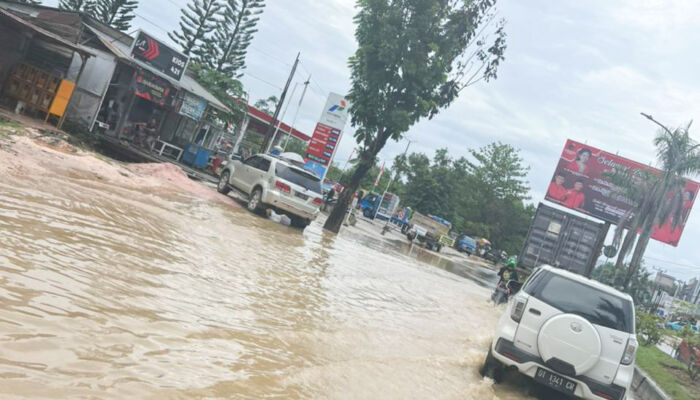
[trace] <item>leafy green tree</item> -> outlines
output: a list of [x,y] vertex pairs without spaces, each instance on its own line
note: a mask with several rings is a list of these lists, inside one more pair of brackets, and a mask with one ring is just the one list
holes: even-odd
[[256,27],[265,6],[265,0],[225,0],[223,6],[223,18],[218,22],[210,43],[206,44],[201,51],[199,61],[214,70],[240,78],[245,67],[245,58],[249,46],[256,31]]
[[58,8],[64,10],[76,12],[84,12],[93,15],[95,10],[95,0],[60,0]]
[[660,342],[664,330],[659,326],[663,322],[657,315],[641,312],[636,312],[636,328],[638,334],[642,340],[640,341],[643,346],[655,345]]
[[259,99],[254,103],[254,107],[261,111],[262,111],[271,116],[272,116],[279,100],[276,96],[271,96],[265,99]]
[[356,128],[355,138],[360,145],[359,162],[350,178],[347,190],[342,193],[335,208],[323,227],[332,232],[339,231],[352,196],[365,176],[375,164],[376,157],[389,140],[400,140],[409,129],[422,118],[432,118],[456,99],[461,90],[482,79],[495,79],[506,48],[504,22],[495,23],[494,0],[452,1],[436,0],[357,0],[359,11],[355,19],[358,48],[349,61],[352,84],[348,97],[352,104],[350,110],[352,125]]
[[96,0],[95,11],[95,17],[100,21],[118,30],[126,32],[130,29],[132,20],[136,17],[135,11],[138,6],[138,0]]
[[196,49],[211,43],[211,39],[208,35],[216,29],[217,19],[215,18],[223,7],[219,0],[192,0],[181,11],[181,15],[179,25],[179,29],[169,33],[169,37],[175,42],[180,45],[184,54],[188,56]]
[[246,111],[245,104],[238,100],[244,97],[244,93],[243,86],[241,82],[225,74],[207,68],[201,65],[194,63],[190,63],[187,73],[192,74],[199,83],[231,110],[230,114],[221,116],[224,121],[235,124],[241,121]]
[[293,137],[291,138],[283,138],[281,143],[286,143],[285,152],[290,152],[298,154],[302,156],[305,156],[307,145],[307,143],[299,139]]
[[519,253],[535,211],[533,206],[524,204],[530,189],[524,180],[528,169],[523,163],[516,149],[508,145],[494,143],[481,149],[471,151],[471,160],[464,158],[452,159],[445,148],[438,150],[432,160],[423,154],[417,153],[397,157],[394,162],[394,167],[400,174],[398,190],[403,203],[423,213],[437,215],[451,221],[455,232],[481,237],[489,238],[497,248],[502,249],[512,254]]
[[632,297],[634,302],[637,307],[650,304],[652,299],[653,289],[653,285],[650,278],[651,273],[643,266],[635,270],[628,286],[625,289],[625,282],[627,274],[627,265],[623,269],[617,268],[613,263],[604,263],[596,268],[592,274],[592,279],[596,280],[607,285],[614,287],[627,293]]

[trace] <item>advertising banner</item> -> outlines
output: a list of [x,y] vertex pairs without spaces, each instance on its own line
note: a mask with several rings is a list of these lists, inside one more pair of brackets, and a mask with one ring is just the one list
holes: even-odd
[[132,85],[135,95],[158,104],[162,106],[170,104],[170,98],[173,90],[169,82],[164,79],[159,77],[154,74],[144,70],[137,70]]
[[322,114],[312,136],[306,152],[306,168],[313,171],[322,178],[325,177],[326,170],[331,163],[342,136],[342,131],[347,123],[349,106],[343,96],[335,93],[330,93]]
[[[662,171],[648,166],[568,139],[545,198],[550,201],[617,225],[622,216],[636,205],[625,195],[624,190],[610,182],[609,175],[616,172],[624,173],[634,178],[636,171],[644,171],[660,176]],[[667,195],[667,206],[676,209],[666,221],[657,221],[651,238],[677,247],[700,185],[695,181],[685,180],[684,190],[675,191]],[[673,214],[682,216],[679,221],[674,220]]]
[[167,46],[146,33],[139,31],[132,50],[132,56],[136,59],[145,63],[168,76],[179,81],[185,70],[189,61],[188,57]]
[[185,93],[178,112],[182,115],[192,119],[198,122],[202,117],[206,108],[206,102],[202,99],[198,97]]

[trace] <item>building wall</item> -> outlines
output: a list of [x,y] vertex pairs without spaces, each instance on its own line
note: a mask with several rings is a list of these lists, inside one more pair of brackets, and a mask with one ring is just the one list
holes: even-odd
[[[116,62],[115,57],[110,54],[95,49],[91,49],[97,55],[88,59],[68,108],[66,118],[71,121],[86,126],[90,128],[99,110],[102,99],[109,87],[110,81],[116,67]],[[82,61],[80,57],[76,55],[73,60],[70,69],[71,72],[79,71]]]
[[0,46],[0,96],[3,92],[5,83],[10,74],[14,65],[21,60],[29,38],[15,29],[7,26],[0,22]]

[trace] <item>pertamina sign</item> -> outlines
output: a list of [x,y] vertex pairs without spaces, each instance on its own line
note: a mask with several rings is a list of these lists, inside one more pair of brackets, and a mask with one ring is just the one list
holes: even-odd
[[319,176],[323,177],[334,156],[342,136],[342,132],[347,122],[349,116],[348,111],[349,105],[346,99],[341,95],[335,93],[331,93],[328,98],[322,114],[317,124],[306,152],[307,168],[311,169]]
[[136,59],[145,63],[168,76],[179,81],[183,75],[189,61],[188,57],[167,46],[146,33],[139,31],[132,50],[132,56]]

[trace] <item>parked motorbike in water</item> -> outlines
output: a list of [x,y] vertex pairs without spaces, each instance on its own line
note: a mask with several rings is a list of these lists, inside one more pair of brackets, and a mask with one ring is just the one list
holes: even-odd
[[514,280],[510,280],[506,282],[501,281],[497,286],[491,296],[491,299],[494,303],[496,305],[507,303],[510,297],[518,292],[521,288],[522,284]]

